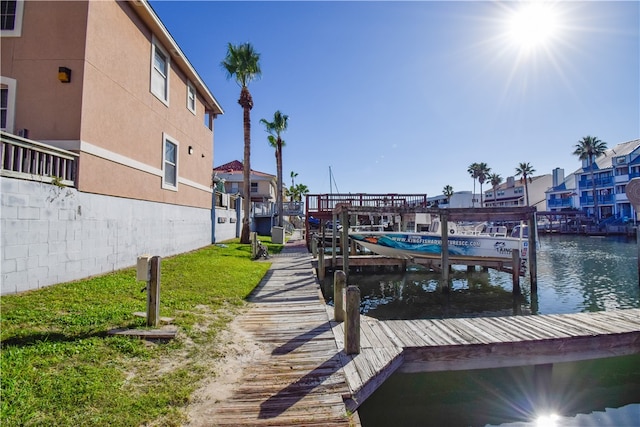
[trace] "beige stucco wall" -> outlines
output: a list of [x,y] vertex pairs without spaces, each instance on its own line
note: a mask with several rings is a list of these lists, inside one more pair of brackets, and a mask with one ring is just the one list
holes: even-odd
[[[187,107],[187,79],[173,57],[169,74],[169,106],[160,101],[150,91],[152,31],[139,17],[138,12],[146,13],[144,7],[130,2],[103,1],[39,2],[27,1],[25,5],[21,37],[2,38],[1,75],[17,80],[15,130],[28,128],[30,138],[80,152],[77,186],[80,191],[199,207],[211,206],[211,170],[213,162],[213,131],[204,125],[204,108],[202,94],[198,94],[195,116]],[[162,188],[163,137],[165,133],[178,143],[178,191]],[[72,69],[71,83],[60,83],[56,77],[59,65]],[[164,50],[171,55],[171,47],[163,43]],[[193,154],[188,154],[189,146],[193,147]]]
[[[0,75],[17,80],[17,93],[15,113],[15,130],[28,129],[30,138],[35,139],[73,140],[79,138],[82,95],[82,79],[84,60],[85,20],[88,4],[84,2],[39,2],[25,1],[21,37],[3,37],[0,41],[1,60]],[[59,66],[64,66],[72,70],[72,82],[64,84],[57,80]]]

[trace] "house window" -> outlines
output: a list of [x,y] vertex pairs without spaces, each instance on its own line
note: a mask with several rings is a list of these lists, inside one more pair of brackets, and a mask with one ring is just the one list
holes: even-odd
[[16,80],[4,77],[0,77],[0,129],[12,133],[14,132],[14,120],[16,85]]
[[192,83],[188,81],[187,86],[187,108],[194,114],[196,114],[196,92],[194,87]]
[[2,37],[19,37],[21,34],[22,21],[24,1],[20,0],[15,0],[11,1],[3,0],[0,3],[0,28]]
[[152,44],[151,84],[151,92],[164,103],[168,105],[169,101],[169,66],[170,64],[168,55],[155,40]]
[[163,175],[162,188],[174,190],[177,190],[178,174],[178,142],[172,138],[165,134],[163,138]]
[[252,182],[250,183],[251,189],[251,193],[258,193],[258,183],[256,182]]

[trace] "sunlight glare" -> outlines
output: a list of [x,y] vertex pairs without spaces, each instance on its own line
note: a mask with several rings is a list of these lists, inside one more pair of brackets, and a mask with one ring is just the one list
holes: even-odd
[[551,4],[546,2],[532,2],[523,4],[509,19],[509,37],[512,42],[521,48],[526,49],[532,49],[538,47],[543,47],[551,40],[555,37],[558,29],[558,18]]
[[550,414],[548,415],[540,416],[536,419],[535,426],[538,427],[557,427],[557,423],[560,418],[558,415],[554,414]]

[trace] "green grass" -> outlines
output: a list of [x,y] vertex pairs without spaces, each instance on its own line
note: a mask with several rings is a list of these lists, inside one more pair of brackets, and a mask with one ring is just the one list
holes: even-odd
[[[265,275],[271,263],[251,261],[250,245],[241,245],[237,240],[161,260],[160,316],[173,318],[179,332],[175,339],[161,342],[107,335],[112,328],[145,328],[145,319],[133,316],[134,312],[146,311],[146,292],[140,292],[145,283],[136,281],[133,267],[95,278],[47,287],[40,290],[2,297],[0,315],[0,382],[1,386],[0,421],[1,426],[130,426],[151,425],[176,426],[186,422],[184,409],[203,378],[212,375],[211,361],[222,354],[215,337],[245,304],[245,299]],[[282,245],[272,244],[269,237],[261,236],[261,240],[273,254],[282,250]]]

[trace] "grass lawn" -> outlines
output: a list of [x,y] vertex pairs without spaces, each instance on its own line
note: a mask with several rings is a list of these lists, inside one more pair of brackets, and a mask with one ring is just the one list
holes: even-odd
[[[136,281],[135,269],[131,268],[94,278],[48,287],[40,290],[2,297],[0,309],[0,381],[1,387],[0,422],[1,426],[131,426],[150,425],[177,426],[186,421],[184,409],[203,378],[212,375],[211,360],[221,355],[216,336],[245,304],[245,299],[265,275],[271,263],[251,261],[250,245],[241,245],[237,240],[161,260],[160,316],[173,318],[179,332],[175,340],[157,342],[107,335],[112,328],[145,328],[145,319],[133,316],[134,312],[146,312],[146,292],[140,292],[145,283]],[[283,247],[271,243],[270,237],[260,236],[270,253],[278,253]]]

